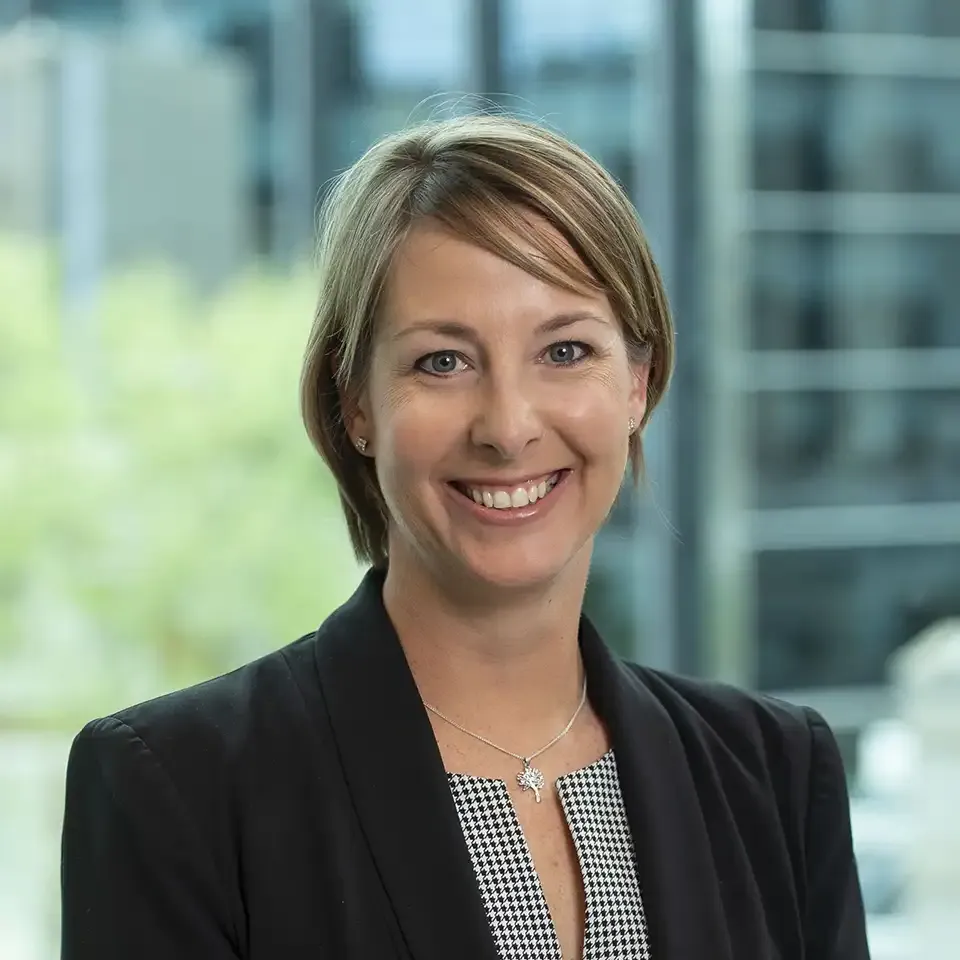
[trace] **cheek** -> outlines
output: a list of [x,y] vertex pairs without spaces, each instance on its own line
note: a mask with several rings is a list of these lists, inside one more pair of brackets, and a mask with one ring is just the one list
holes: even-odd
[[393,395],[385,397],[377,419],[378,472],[385,495],[391,500],[395,496],[408,499],[420,482],[435,470],[438,463],[442,462],[459,435],[454,406],[436,397],[415,396],[395,390]]
[[629,385],[626,378],[611,370],[592,371],[575,389],[566,390],[558,406],[559,415],[574,435],[579,446],[586,452],[594,451],[599,454],[626,448],[629,392]]

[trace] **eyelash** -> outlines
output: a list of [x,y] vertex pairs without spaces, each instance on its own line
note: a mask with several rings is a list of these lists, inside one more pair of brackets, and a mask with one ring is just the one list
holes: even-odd
[[[455,358],[459,364],[467,362],[459,352],[451,350],[433,351],[421,357],[415,362],[415,368],[419,371],[438,378],[448,378],[462,371],[456,370],[443,373],[426,369],[426,364],[435,357],[448,356]],[[574,367],[595,353],[592,347],[580,341],[571,340],[569,341],[559,341],[548,346],[538,362],[544,362],[542,358],[555,348],[562,346],[570,346],[576,348],[580,354],[574,360],[553,364],[559,367]]]

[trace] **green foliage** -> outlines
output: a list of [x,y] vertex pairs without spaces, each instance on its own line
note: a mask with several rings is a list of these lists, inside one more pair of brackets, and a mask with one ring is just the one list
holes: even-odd
[[282,277],[257,271],[212,302],[200,302],[162,269],[142,269],[109,282],[95,317],[62,315],[55,265],[41,252],[10,243],[0,245],[0,723],[66,723],[224,671],[308,631],[349,594],[360,575],[345,533],[334,483],[311,447],[299,419],[296,381],[316,295],[308,269]]

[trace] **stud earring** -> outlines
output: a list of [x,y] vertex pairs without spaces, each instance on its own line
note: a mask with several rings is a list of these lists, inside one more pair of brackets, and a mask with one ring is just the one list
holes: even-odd
[[628,431],[631,435],[636,429],[637,425],[636,420],[631,416],[628,421]]
[[362,437],[358,437],[355,442],[356,449],[362,454],[366,451],[368,445],[368,441]]

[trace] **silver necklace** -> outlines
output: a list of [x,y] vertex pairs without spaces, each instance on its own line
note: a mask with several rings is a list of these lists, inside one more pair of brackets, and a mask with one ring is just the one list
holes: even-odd
[[541,770],[532,765],[532,761],[555,744],[569,732],[586,702],[587,686],[585,676],[580,701],[572,717],[563,729],[543,747],[528,756],[519,755],[496,744],[488,739],[465,728],[448,717],[431,705],[423,701],[425,707],[447,723],[464,733],[511,757],[522,762],[523,768],[516,778],[522,791],[533,791],[538,804],[541,800],[540,791],[545,785],[545,779]]

